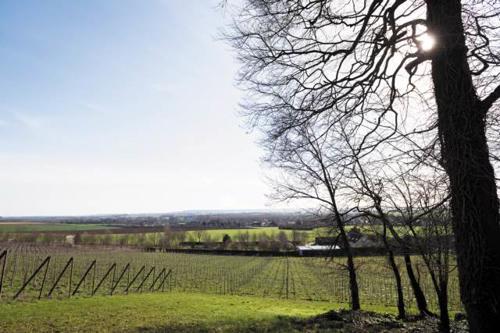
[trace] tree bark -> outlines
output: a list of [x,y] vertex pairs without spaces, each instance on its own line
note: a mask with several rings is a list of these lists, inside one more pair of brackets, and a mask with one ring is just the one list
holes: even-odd
[[440,321],[439,326],[440,332],[445,333],[451,332],[450,331],[450,320],[448,310],[448,292],[447,287],[448,287],[446,282],[442,282],[441,281],[440,286],[438,293],[438,302],[440,310]]
[[351,310],[360,310],[360,306],[359,289],[357,281],[356,270],[353,257],[352,251],[344,228],[342,223],[338,223],[341,238],[344,244],[344,248],[346,252],[347,258],[347,267],[349,275],[349,281],[351,297]]
[[451,190],[451,204],[453,227],[456,240],[456,249],[462,301],[466,309],[471,332],[494,332],[500,327],[500,243],[499,206],[494,171],[490,162],[485,131],[485,108],[476,94],[468,61],[461,14],[462,8],[459,0],[427,0],[427,10],[430,31],[438,38],[432,57],[432,76],[438,111],[438,127],[441,143],[441,153],[446,171],[449,177]]
[[398,317],[401,319],[406,319],[405,305],[401,278],[399,270],[395,261],[394,254],[387,241],[386,237],[384,235],[384,243],[387,251],[388,261],[391,268],[393,272],[396,284],[397,298]]
[[393,272],[396,284],[397,298],[398,317],[401,319],[406,319],[405,305],[403,291],[399,269],[396,263],[393,250],[392,249],[387,238],[387,224],[385,220],[386,219],[382,219],[383,223],[383,228],[382,239],[384,244],[385,250],[386,248],[388,262]]
[[407,242],[401,238],[394,228],[391,222],[386,216],[381,207],[379,202],[375,204],[378,213],[379,213],[385,227],[390,231],[392,235],[400,245],[403,250],[403,255],[406,269],[407,273],[410,283],[417,305],[417,307],[421,316],[435,316],[428,308],[427,300],[423,291],[414,273],[411,258],[409,254],[410,250]]
[[404,256],[405,265],[410,284],[414,293],[415,299],[421,316],[429,315],[430,317],[435,315],[429,310],[425,295],[422,290],[413,270],[411,258],[409,254],[405,253]]

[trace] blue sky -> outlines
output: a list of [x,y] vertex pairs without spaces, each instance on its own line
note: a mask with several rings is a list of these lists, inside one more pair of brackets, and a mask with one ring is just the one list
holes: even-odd
[[260,152],[254,137],[245,133],[242,120],[237,113],[241,92],[234,86],[234,76],[238,66],[228,46],[214,37],[227,18],[216,6],[219,0],[82,0],[78,1],[56,0],[39,1],[1,0],[0,9],[0,215],[37,215],[159,212],[189,209],[233,209],[265,207],[267,189],[259,162]]

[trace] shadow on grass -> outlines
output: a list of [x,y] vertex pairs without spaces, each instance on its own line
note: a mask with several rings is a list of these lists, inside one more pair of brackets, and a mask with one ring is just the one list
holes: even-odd
[[[272,319],[259,321],[233,321],[206,323],[179,325],[164,327],[141,328],[133,331],[135,333],[195,333],[215,333],[213,332],[222,333],[234,332],[243,333],[266,333],[270,332],[287,333],[305,332],[312,333],[325,333],[329,332],[350,333],[400,332],[407,332],[411,330],[417,322],[402,322],[389,315],[384,315],[365,312],[355,312],[343,311],[337,312],[334,311],[306,319],[282,316],[276,317]],[[434,332],[436,326],[432,322],[418,328],[425,330],[421,332]],[[422,322],[418,322],[418,326],[422,326]]]
[[207,323],[189,324],[177,324],[164,327],[143,327],[129,332],[132,333],[200,333],[227,333],[231,332],[246,333],[261,333],[274,332],[285,333],[303,332],[300,326],[303,320],[297,318],[285,317],[277,317],[271,320],[255,321],[228,321]]
[[[341,310],[339,311],[331,311],[317,316],[304,319],[284,316],[275,317],[271,319],[259,321],[252,320],[232,321],[179,325],[175,326],[137,329],[131,332],[138,333],[158,333],[162,332],[175,333],[243,333],[269,333],[273,332],[284,333],[296,333],[300,332],[315,333],[385,333],[396,333],[423,332],[427,333],[438,332],[438,319],[433,317],[412,317],[404,321],[397,319],[392,315],[370,312]],[[452,322],[452,331],[456,333],[464,333],[468,332],[467,322],[463,319]]]

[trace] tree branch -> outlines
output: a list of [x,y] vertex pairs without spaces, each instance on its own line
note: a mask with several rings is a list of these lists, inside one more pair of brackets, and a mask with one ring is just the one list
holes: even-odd
[[484,99],[481,102],[482,109],[486,112],[493,104],[495,102],[500,98],[500,85],[498,85],[494,91]]

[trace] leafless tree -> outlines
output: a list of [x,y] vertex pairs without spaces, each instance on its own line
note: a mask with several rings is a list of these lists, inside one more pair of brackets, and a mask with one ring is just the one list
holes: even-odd
[[396,185],[396,189],[399,195],[403,196],[405,204],[397,206],[397,212],[402,218],[401,220],[409,231],[414,247],[423,260],[431,279],[438,301],[440,317],[440,331],[449,333],[450,327],[448,308],[448,287],[449,273],[451,269],[450,260],[452,245],[452,230],[447,187],[448,183],[444,178],[427,175],[403,180]]
[[170,226],[165,226],[161,240],[161,245],[165,248],[171,248],[173,240],[174,234],[175,233],[171,230]]
[[207,231],[202,229],[198,229],[194,231],[195,236],[198,243],[200,243],[206,238],[207,232]]
[[451,235],[451,218],[447,209],[441,208],[430,212],[423,220],[423,234],[415,236],[417,246],[426,266],[427,266],[438,300],[440,315],[440,327],[443,332],[449,332],[450,326],[448,308],[448,289],[449,273],[453,268],[450,263],[451,250],[452,246]]
[[[345,153],[352,161],[350,172],[345,175],[344,185],[351,190],[352,194],[349,198],[351,205],[355,205],[357,210],[363,213],[374,227],[374,231],[379,235],[387,252],[387,258],[395,279],[398,298],[398,311],[401,318],[405,318],[405,307],[400,272],[395,257],[395,248],[392,239],[398,244],[398,249],[403,255],[406,271],[421,316],[434,315],[429,309],[425,295],[415,275],[412,263],[410,246],[404,238],[400,236],[394,225],[392,215],[399,207],[391,208],[398,203],[404,206],[408,202],[407,198],[396,193],[388,193],[386,184],[392,184],[395,179],[408,177],[418,172],[421,168],[419,159],[413,160],[407,157],[404,162],[411,167],[398,168],[400,159],[395,160],[383,158],[384,153],[380,152],[378,160],[365,163],[351,144],[350,139],[343,127],[338,125],[341,134],[337,139],[336,145],[343,142],[351,154]],[[436,207],[430,205],[416,215],[407,218],[417,219],[423,216]],[[426,171],[435,171],[436,167],[427,166]],[[389,210],[384,201],[389,201]],[[443,202],[437,202],[436,206],[440,206]],[[382,227],[381,233],[377,227],[381,225]],[[399,218],[404,217],[399,214]]]
[[208,244],[213,242],[214,240],[211,233],[210,233],[206,231],[204,232],[203,233],[201,237],[201,241],[202,241],[208,245]]
[[280,244],[280,248],[284,250],[286,250],[290,249],[291,245],[292,245],[288,238],[288,237],[285,231],[282,230],[278,233],[277,238],[277,239]]
[[186,231],[180,230],[179,231],[175,231],[173,234],[173,240],[175,244],[175,246],[179,246],[179,244],[185,241],[187,237]]
[[[440,312],[440,328],[442,332],[448,332],[450,328],[448,309],[448,298],[447,294],[448,286],[449,259],[451,247],[451,221],[449,217],[449,199],[448,182],[438,163],[419,165],[418,161],[411,163],[412,169],[403,168],[397,163],[389,164],[385,161],[381,162],[386,166],[385,170],[374,173],[372,169],[380,169],[377,165],[365,166],[357,159],[353,167],[352,177],[358,180],[360,187],[355,190],[358,197],[354,200],[364,204],[361,209],[369,216],[381,222],[385,232],[387,228],[402,250],[410,280],[412,284],[417,284],[411,264],[410,252],[418,253],[422,258],[434,287],[438,301]],[[420,309],[419,292],[423,294],[419,286],[415,296]],[[398,172],[391,172],[387,175],[387,169],[396,169]],[[366,203],[365,197],[369,198],[373,204]],[[410,237],[401,237],[402,232]],[[395,229],[396,222],[400,231]],[[391,220],[396,217],[395,223]]]
[[248,249],[248,247],[250,239],[250,235],[248,231],[244,231],[246,232],[238,232],[237,234],[237,238],[238,242],[244,249]]
[[[398,317],[402,319],[406,319],[406,310],[405,305],[403,288],[400,270],[397,264],[394,246],[391,244],[388,233],[388,224],[386,219],[380,219],[382,220],[375,219],[368,213],[368,219],[371,224],[378,226],[380,221],[382,224],[382,233],[375,229],[375,233],[379,235],[383,243],[387,253],[387,257],[388,263],[393,273],[394,278],[396,286]],[[421,314],[428,313],[427,304],[424,294],[421,291],[420,287],[417,282],[418,290],[413,289],[417,300],[418,300],[417,305]],[[421,300],[421,296],[423,296],[423,303]],[[414,287],[413,283],[411,287]]]
[[304,244],[306,239],[306,235],[305,232],[302,232],[294,229],[292,232],[291,239],[292,237],[292,243],[295,245],[302,245]]
[[295,140],[293,129],[309,123],[320,129],[319,138],[341,122],[346,123],[354,146],[360,156],[367,156],[389,142],[398,142],[402,150],[410,150],[424,160],[429,149],[439,149],[441,161],[449,179],[453,228],[456,242],[461,294],[472,332],[489,332],[500,326],[500,235],[497,188],[487,140],[496,132],[500,87],[497,82],[500,70],[500,24],[500,5],[499,1],[459,0],[337,0],[246,0],[235,16],[234,24],[226,35],[237,51],[243,66],[239,79],[250,94],[244,104],[250,122],[265,132],[267,144],[286,145]]
[[352,217],[349,210],[342,210],[339,206],[339,197],[343,196],[342,180],[345,169],[336,152],[330,144],[330,137],[326,135],[321,138],[315,137],[312,130],[304,126],[293,130],[297,143],[280,146],[268,161],[273,166],[284,171],[283,178],[276,182],[275,193],[275,198],[281,200],[307,199],[316,201],[322,206],[323,214],[326,214],[338,230],[340,243],[345,251],[347,258],[346,266],[349,274],[349,281],[351,297],[351,309],[356,310],[360,309],[359,291],[353,253],[349,242],[345,225]]

